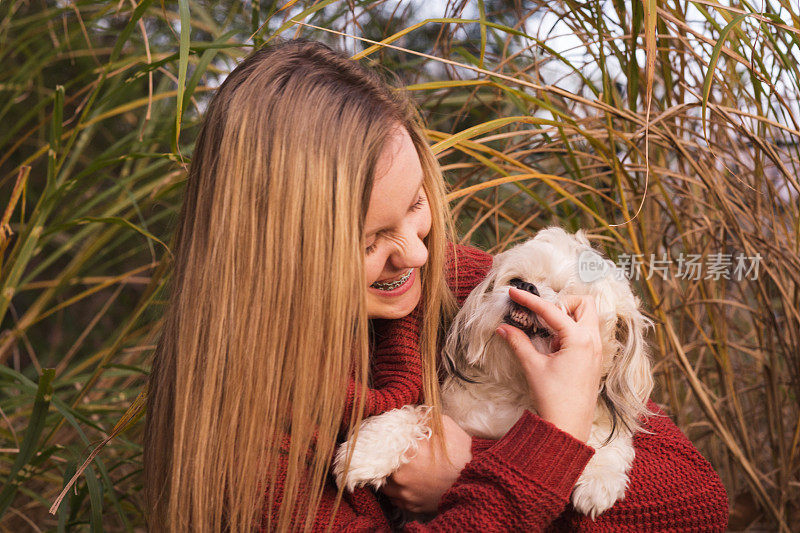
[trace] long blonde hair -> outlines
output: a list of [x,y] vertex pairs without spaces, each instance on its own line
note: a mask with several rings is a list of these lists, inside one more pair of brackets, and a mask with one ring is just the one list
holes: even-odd
[[[425,403],[438,405],[436,366],[438,332],[453,310],[453,298],[444,280],[446,245],[452,235],[440,169],[426,142],[417,111],[403,91],[392,88],[380,75],[319,42],[294,40],[254,52],[229,75],[209,104],[193,155],[183,205],[173,242],[175,259],[170,298],[150,377],[144,450],[145,485],[148,519],[152,530],[240,531],[259,526],[263,510],[272,504],[278,475],[283,488],[277,521],[266,524],[270,529],[309,528],[319,503],[344,410],[349,377],[366,384],[368,364],[368,320],[366,314],[363,229],[376,163],[394,126],[399,123],[408,130],[420,157],[433,220],[426,242],[430,257],[422,272],[424,317],[420,324]],[[277,472],[282,441],[290,433],[285,471]],[[357,409],[349,427],[359,423],[362,413]]]

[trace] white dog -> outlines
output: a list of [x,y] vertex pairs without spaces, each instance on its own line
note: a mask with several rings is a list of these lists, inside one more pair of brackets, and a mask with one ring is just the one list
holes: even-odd
[[[602,342],[603,378],[589,443],[596,451],[576,483],[572,495],[572,504],[580,512],[594,518],[624,496],[630,468],[634,458],[633,433],[642,430],[639,418],[650,413],[646,405],[653,383],[644,337],[649,321],[639,310],[639,303],[625,278],[612,262],[594,251],[581,231],[573,235],[555,227],[542,230],[531,240],[496,256],[488,276],[472,291],[454,320],[445,344],[445,360],[448,373],[442,384],[443,412],[452,418],[470,435],[495,439],[502,437],[527,409],[533,411],[529,389],[516,356],[494,332],[503,321],[522,329],[541,353],[551,353],[551,333],[544,322],[527,309],[510,300],[508,293],[511,286],[526,290],[558,305],[568,295],[591,295],[595,298]],[[430,408],[407,406],[365,420],[360,427],[355,444],[352,438],[339,447],[334,464],[336,482],[350,490],[362,484],[380,488],[390,474],[414,456],[420,440],[431,435],[427,423]],[[350,452],[349,468],[345,469]]]

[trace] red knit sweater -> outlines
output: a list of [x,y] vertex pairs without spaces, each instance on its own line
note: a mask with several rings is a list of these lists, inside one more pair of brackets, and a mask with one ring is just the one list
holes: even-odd
[[[593,449],[527,410],[523,416],[502,439],[496,441],[474,438],[472,446],[473,457],[454,484],[442,497],[438,514],[431,522],[406,524],[406,531],[633,531],[656,530],[685,531],[722,531],[726,529],[728,512],[726,492],[715,471],[667,416],[652,416],[644,425],[652,434],[637,433],[634,438],[636,456],[629,475],[630,481],[624,498],[594,520],[577,513],[569,502],[572,487],[593,454]],[[420,402],[422,386],[418,328],[419,315],[416,311],[401,320],[374,320],[376,346],[372,354],[373,387],[367,394],[365,416],[376,415],[401,406]],[[337,491],[333,478],[329,476],[315,521],[315,529],[322,530],[333,521],[333,531],[390,531],[390,525],[381,508],[387,504],[385,498],[369,489],[361,488],[345,494],[337,512],[331,516]],[[485,276],[493,257],[474,248],[457,246],[458,278],[448,269],[450,284],[461,306],[469,293]],[[277,499],[271,515],[274,524],[282,487],[277,487]],[[352,406],[355,387],[351,386],[347,407]],[[651,402],[649,408],[659,411]]]

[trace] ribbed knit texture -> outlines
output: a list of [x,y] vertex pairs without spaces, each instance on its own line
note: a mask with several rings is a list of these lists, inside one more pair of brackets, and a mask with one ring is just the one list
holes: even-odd
[[[431,522],[406,524],[406,531],[653,531],[724,531],[727,524],[728,509],[726,492],[714,470],[667,416],[653,416],[644,425],[652,434],[639,433],[633,438],[636,453],[625,498],[594,520],[576,513],[569,502],[571,489],[594,452],[591,448],[536,415],[527,411],[500,441],[473,438],[473,459],[467,464],[454,484],[442,497],[438,515]],[[365,390],[351,381],[344,425],[360,390],[365,394],[366,417],[420,401],[422,387],[419,342],[419,313],[419,309],[399,320],[373,320],[375,346],[371,356],[372,388]],[[337,493],[333,478],[329,476],[315,521],[315,530],[322,530],[333,521],[333,531],[389,531],[390,527],[375,493],[363,487],[345,495],[334,517],[331,510]],[[472,247],[456,246],[458,277],[454,276],[452,260],[448,262],[448,281],[461,305],[474,287],[483,280],[491,265],[493,257]],[[282,489],[279,475],[272,515],[276,520]]]

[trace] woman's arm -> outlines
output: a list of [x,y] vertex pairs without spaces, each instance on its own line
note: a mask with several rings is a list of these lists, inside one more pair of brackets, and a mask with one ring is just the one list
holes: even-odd
[[[516,530],[533,531],[542,530],[554,521],[566,508],[572,487],[594,451],[588,446],[535,415],[527,411],[504,437],[475,457],[466,465],[451,488],[442,497],[438,515],[428,523],[412,523],[405,526],[407,531],[503,531]],[[362,488],[344,496],[334,516],[333,512],[337,491],[333,481],[329,477],[314,523],[314,530],[323,530],[333,521],[333,531],[387,531],[390,527],[373,492]],[[273,523],[277,519],[282,487],[278,486],[272,511]]]
[[[636,457],[629,473],[630,481],[624,498],[594,520],[577,513],[571,507],[552,524],[554,530],[618,531],[624,529],[715,531],[726,531],[728,519],[728,501],[726,491],[719,477],[711,465],[672,421],[651,401],[647,406],[658,415],[647,420],[645,427],[650,433],[637,433],[634,438]],[[472,453],[476,457],[493,446],[497,441],[488,439],[472,438]]]
[[726,531],[728,517],[728,501],[726,492],[719,477],[711,465],[672,421],[651,401],[648,407],[658,414],[649,418],[644,427],[652,433],[639,432],[634,437],[635,459],[629,474],[630,481],[624,497],[594,521],[573,511],[564,517],[560,523],[567,530],[583,529],[601,531],[617,531],[625,525],[634,524],[636,529],[684,531]]
[[541,531],[553,522],[567,507],[572,487],[594,453],[592,448],[529,411],[525,411],[521,418],[504,437],[476,456],[464,467],[455,483],[442,497],[436,518],[428,524],[411,524],[406,528],[410,531],[442,530],[469,531]]

